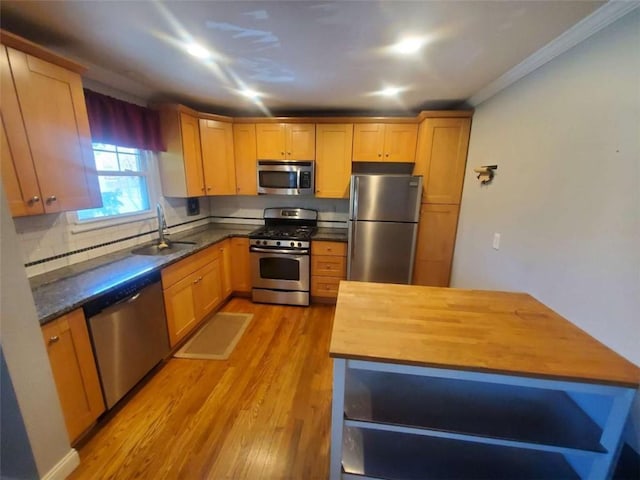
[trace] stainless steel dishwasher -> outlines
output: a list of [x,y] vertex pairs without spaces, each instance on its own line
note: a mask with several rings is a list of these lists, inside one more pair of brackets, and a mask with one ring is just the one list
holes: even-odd
[[159,271],[121,284],[113,290],[85,304],[83,308],[86,316],[107,409],[111,408],[155,366],[169,354],[168,334]]

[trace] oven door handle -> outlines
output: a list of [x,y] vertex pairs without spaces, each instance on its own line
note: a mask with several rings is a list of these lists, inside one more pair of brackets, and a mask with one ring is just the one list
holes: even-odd
[[300,250],[294,249],[288,250],[290,249],[265,249],[257,247],[250,247],[250,252],[265,253],[287,254],[290,255],[309,255],[309,250],[307,249]]

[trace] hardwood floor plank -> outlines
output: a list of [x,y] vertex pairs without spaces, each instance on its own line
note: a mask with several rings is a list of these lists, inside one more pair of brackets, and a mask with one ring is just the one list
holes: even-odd
[[170,359],[140,388],[129,396],[122,407],[107,415],[107,421],[101,421],[95,433],[79,449],[81,464],[69,479],[267,479],[326,479],[328,475],[332,364],[328,352],[334,307],[330,305],[314,305],[309,308],[254,304],[244,298],[234,298],[221,311],[251,313],[255,316],[228,360]]

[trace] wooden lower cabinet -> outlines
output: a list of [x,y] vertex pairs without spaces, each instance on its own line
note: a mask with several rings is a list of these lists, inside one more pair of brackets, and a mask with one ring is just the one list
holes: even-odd
[[233,290],[232,281],[232,253],[230,240],[227,239],[219,243],[219,251],[221,263],[220,276],[221,274],[221,294],[224,299],[228,298],[231,294]]
[[220,244],[216,244],[162,270],[163,293],[166,313],[170,345],[172,348],[196,328],[201,321],[221,304],[224,298],[222,292],[222,257],[219,252]]
[[456,236],[459,210],[459,205],[446,205],[425,204],[421,206],[419,227],[413,278],[413,284],[419,285],[449,287],[452,261]]
[[311,296],[323,300],[331,300],[335,301],[337,297],[340,280],[346,279],[346,243],[341,242],[313,241],[311,253]]
[[77,309],[45,325],[41,329],[46,347],[70,442],[74,443],[96,420],[105,410],[97,369],[91,346],[85,317],[82,309]]
[[247,293],[251,291],[251,271],[249,249],[249,238],[234,237],[230,239],[231,257],[231,279],[232,289],[234,292]]

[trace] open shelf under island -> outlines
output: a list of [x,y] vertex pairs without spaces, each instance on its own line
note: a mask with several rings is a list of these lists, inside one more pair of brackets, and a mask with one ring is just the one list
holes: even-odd
[[334,364],[330,479],[464,479],[561,478],[600,479],[609,477],[619,453],[621,434],[640,380],[638,368],[535,299],[524,293],[499,292],[341,281],[329,350]]

